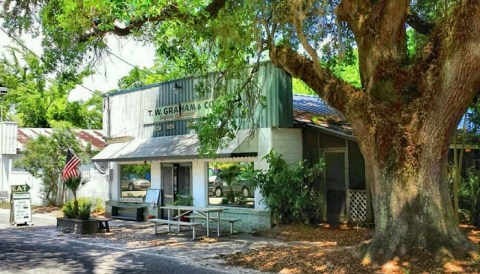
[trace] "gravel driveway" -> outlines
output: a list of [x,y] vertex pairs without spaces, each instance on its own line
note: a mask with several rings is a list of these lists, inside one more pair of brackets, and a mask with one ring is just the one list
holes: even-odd
[[165,225],[158,228],[159,234],[155,235],[153,231],[153,224],[145,222],[139,222],[116,220],[110,221],[110,232],[104,232],[93,235],[76,235],[56,231],[56,216],[62,215],[57,211],[40,214],[32,214],[33,226],[24,226],[12,227],[8,225],[9,215],[9,210],[0,208],[0,229],[24,229],[37,236],[48,237],[73,241],[80,241],[94,245],[106,246],[138,252],[160,254],[164,256],[174,257],[186,263],[228,270],[234,273],[266,273],[226,265],[222,259],[216,258],[220,254],[227,254],[259,248],[268,245],[286,245],[283,242],[271,239],[256,237],[246,234],[223,235],[219,238],[213,237],[202,237],[206,232],[201,230],[198,232],[199,238],[195,240],[191,240],[191,232],[186,229],[179,233],[168,233]]

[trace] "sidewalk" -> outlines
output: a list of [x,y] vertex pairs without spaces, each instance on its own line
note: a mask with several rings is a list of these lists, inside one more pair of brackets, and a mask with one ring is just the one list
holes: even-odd
[[133,252],[149,253],[176,259],[184,263],[199,265],[211,268],[220,268],[233,273],[265,273],[249,269],[245,269],[225,265],[223,260],[216,257],[220,254],[231,254],[236,252],[259,248],[268,245],[276,245],[281,246],[287,244],[276,240],[257,237],[247,234],[223,235],[219,238],[214,237],[206,238],[204,230],[200,229],[197,234],[199,238],[195,240],[191,240],[191,232],[184,228],[181,233],[167,233],[167,226],[160,226],[158,230],[159,234],[154,234],[153,224],[146,222],[138,222],[118,220],[110,220],[110,233],[104,232],[93,235],[76,235],[56,231],[56,213],[32,214],[33,226],[27,227],[9,227],[8,222],[9,210],[0,209],[0,229],[24,229],[30,231],[35,237],[47,237],[62,240],[78,241],[83,243],[101,246]]

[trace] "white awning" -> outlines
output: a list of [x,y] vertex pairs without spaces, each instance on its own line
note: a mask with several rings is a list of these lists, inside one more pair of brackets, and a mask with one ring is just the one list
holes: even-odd
[[[109,162],[130,161],[161,160],[176,159],[193,159],[200,158],[198,151],[200,144],[199,137],[195,134],[182,135],[170,136],[142,139],[135,139],[128,142],[109,144],[99,153],[92,158],[92,161],[96,162],[111,161]],[[245,130],[239,132],[234,140],[233,140],[224,148],[220,149],[217,153],[216,157],[220,158],[239,157],[248,157],[257,156],[257,137],[249,137],[249,131]]]

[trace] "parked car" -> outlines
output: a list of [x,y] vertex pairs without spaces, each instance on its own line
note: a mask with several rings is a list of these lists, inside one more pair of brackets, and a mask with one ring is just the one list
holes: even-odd
[[122,177],[121,183],[122,187],[122,190],[131,190],[129,191],[136,190],[145,190],[149,188],[151,184],[150,181],[144,178],[141,178],[141,176],[134,174],[127,174]]
[[209,196],[215,195],[214,194],[213,185],[217,177],[218,172],[211,168],[209,168],[208,171],[208,186]]
[[[232,184],[232,189],[234,193],[242,193],[243,196],[247,198],[248,197],[252,197],[253,193],[250,188],[248,180],[243,179],[239,178],[240,179],[234,179],[233,183]],[[230,189],[227,183],[219,177],[217,176],[214,181],[212,185],[212,189],[215,196],[217,197],[221,197],[226,193],[230,192]]]

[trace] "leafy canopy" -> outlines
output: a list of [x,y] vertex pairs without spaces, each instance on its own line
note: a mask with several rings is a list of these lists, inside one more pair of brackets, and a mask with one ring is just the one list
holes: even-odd
[[0,84],[8,89],[8,93],[2,103],[4,110],[12,109],[8,115],[10,119],[17,121],[21,127],[49,128],[62,124],[69,127],[86,128],[101,128],[102,122],[101,114],[102,108],[102,99],[100,92],[94,92],[86,102],[79,101],[71,102],[67,98],[75,86],[81,83],[83,77],[90,74],[89,69],[76,74],[61,74],[53,79],[46,66],[36,55],[24,49],[10,48],[0,60]]
[[[232,136],[241,125],[228,123],[253,114],[248,112],[259,102],[258,94],[250,93],[242,104],[236,104],[239,92],[245,90],[227,91],[226,87],[221,85],[225,80],[238,78],[240,73],[244,73],[247,66],[267,58],[267,45],[272,41],[280,45],[287,45],[300,51],[304,49],[287,12],[295,8],[300,8],[289,2],[273,0],[267,1],[161,1],[154,4],[150,1],[79,1],[75,0],[33,1],[5,1],[4,6],[4,25],[12,30],[41,32],[43,38],[45,70],[50,71],[57,67],[61,67],[63,71],[70,71],[82,66],[85,60],[93,62],[106,53],[105,39],[110,32],[121,36],[130,35],[140,40],[154,44],[157,49],[157,62],[152,70],[135,69],[119,83],[121,88],[133,87],[187,75],[204,75],[209,72],[220,71],[221,79],[216,85],[205,85],[199,88],[200,93],[215,90],[218,103],[212,114],[197,126],[202,140],[210,144],[206,151],[214,151],[222,139],[211,140],[208,136]],[[309,18],[303,28],[311,43],[323,43],[322,62],[336,68],[341,75],[345,69],[339,63],[351,59],[336,56],[351,56],[352,35],[340,24],[335,22],[334,7],[340,1],[317,1],[308,6],[316,16]],[[309,93],[307,86],[295,83],[296,89],[301,93]],[[233,114],[230,110],[234,104],[240,111]]]
[[[358,88],[362,88],[356,42],[351,28],[337,17],[336,9],[342,1],[338,0],[318,1],[288,1],[274,0],[230,1],[224,0],[160,1],[154,2],[142,0],[132,1],[23,0],[21,1],[4,1],[4,25],[11,30],[39,32],[43,35],[45,54],[42,58],[47,70],[60,66],[63,71],[73,71],[87,61],[94,62],[107,52],[105,40],[110,33],[120,36],[128,36],[156,45],[157,61],[153,69],[135,69],[119,83],[122,89],[188,75],[202,75],[214,71],[220,71],[218,85],[204,85],[199,88],[200,93],[213,90],[219,98],[212,114],[197,125],[197,129],[203,142],[211,145],[207,151],[212,151],[222,143],[220,138],[211,139],[207,136],[232,136],[240,126],[233,118],[244,118],[252,113],[247,112],[261,101],[253,92],[243,98],[243,104],[235,104],[241,89],[231,92],[221,86],[225,79],[236,79],[249,65],[268,58],[278,48],[289,48],[319,64],[329,73],[342,79]],[[444,19],[451,11],[455,0],[434,1],[430,0],[414,0],[409,3],[412,13],[428,27]],[[414,59],[427,40],[423,33],[411,29],[408,36],[410,58]],[[294,88],[297,93],[319,93],[320,85],[310,83],[304,84],[295,79]],[[234,113],[231,109],[241,109]]]

